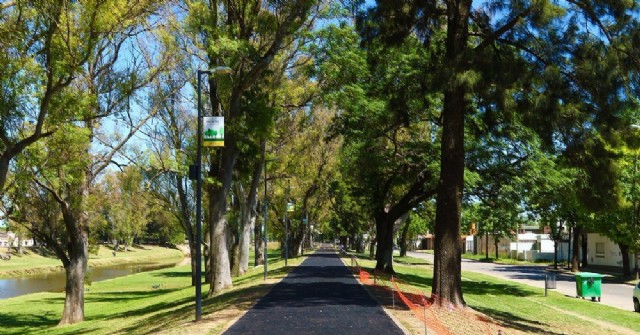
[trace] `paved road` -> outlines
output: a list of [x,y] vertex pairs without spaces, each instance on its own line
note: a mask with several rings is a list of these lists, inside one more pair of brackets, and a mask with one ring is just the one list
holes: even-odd
[[[547,267],[534,265],[526,266],[493,264],[464,259],[462,259],[462,271],[471,271],[490,275],[496,277],[519,282],[525,284],[536,287],[544,288],[544,280]],[[625,284],[607,283],[606,278],[603,278],[601,303],[629,311],[633,311],[632,293],[633,287]],[[558,273],[556,276],[557,291],[560,293],[570,297],[576,297],[576,292],[575,275],[568,273]],[[408,252],[409,256],[425,259],[433,263],[433,254],[413,252]]]
[[325,249],[311,254],[303,263],[292,271],[250,310],[223,334],[229,335],[242,334],[342,334],[380,334],[399,335],[403,333],[376,302],[357,281],[333,250]]

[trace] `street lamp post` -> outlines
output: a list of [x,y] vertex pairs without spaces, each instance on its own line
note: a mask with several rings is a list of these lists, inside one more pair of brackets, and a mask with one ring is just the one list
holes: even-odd
[[[640,276],[639,275],[638,256],[637,247],[637,227],[638,215],[637,206],[636,189],[636,185],[637,167],[638,155],[637,150],[634,156],[634,166],[632,184],[632,218],[634,241],[634,275],[636,280],[638,280]],[[640,125],[632,124],[629,126],[633,129],[640,129]]]
[[268,272],[268,255],[267,257],[268,250],[267,246],[268,242],[267,233],[267,216],[268,212],[267,187],[267,172],[266,149],[266,144],[263,153],[264,175],[264,213],[263,217],[264,221],[263,226],[264,251],[263,253],[264,263],[264,280],[268,279],[267,278]]
[[285,244],[284,248],[285,260],[285,267],[287,266],[288,258],[288,220],[289,202],[289,198],[288,200],[290,189],[290,179],[287,179],[288,184],[287,186],[285,200]]
[[634,156],[634,164],[632,184],[632,220],[634,240],[634,272],[635,278],[637,281],[639,276],[638,267],[638,254],[636,249],[637,229],[637,215],[638,217],[637,209],[636,186],[637,164],[638,157],[637,152]]
[[195,282],[196,308],[196,321],[200,321],[202,312],[202,282],[201,275],[202,271],[201,266],[202,216],[202,127],[203,119],[201,96],[202,76],[205,74],[209,75],[214,74],[230,74],[232,69],[225,66],[219,66],[208,70],[198,70],[197,75],[197,152],[195,168],[196,178],[196,232],[196,268],[195,274],[196,278]]

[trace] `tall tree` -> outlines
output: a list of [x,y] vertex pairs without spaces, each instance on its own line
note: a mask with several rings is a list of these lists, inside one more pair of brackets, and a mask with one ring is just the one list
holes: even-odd
[[[230,266],[226,238],[227,223],[225,218],[227,197],[236,163],[240,154],[239,145],[242,137],[239,132],[243,115],[248,112],[242,108],[245,93],[261,81],[273,60],[287,44],[291,42],[291,36],[304,27],[309,24],[309,16],[317,1],[300,0],[288,2],[268,3],[261,1],[245,0],[237,2],[212,1],[208,2],[189,1],[190,13],[189,23],[198,32],[194,42],[203,52],[206,65],[211,68],[223,64],[229,65],[234,69],[233,80],[222,82],[221,92],[226,92],[226,98],[221,102],[226,102],[225,115],[226,128],[224,149],[220,149],[220,158],[214,152],[210,156],[211,165],[207,175],[216,182],[207,184],[208,196],[210,255],[210,296],[221,290],[231,286]],[[218,95],[218,80],[213,76],[209,76],[209,98],[213,111],[205,114],[221,115],[220,105],[221,101]]]
[[[39,235],[62,261],[66,274],[65,303],[60,324],[68,324],[84,321],[84,283],[88,260],[90,212],[88,206],[92,187],[101,174],[116,158],[118,153],[153,113],[139,115],[130,108],[130,101],[141,88],[148,84],[168,61],[164,56],[162,42],[152,34],[156,27],[146,22],[150,15],[157,14],[158,5],[153,1],[139,1],[71,2],[56,2],[56,10],[36,9],[28,13],[44,13],[45,21],[50,20],[55,27],[64,27],[65,31],[56,33],[52,40],[61,44],[52,50],[80,50],[82,57],[73,57],[69,59],[52,57],[48,62],[53,62],[55,68],[66,68],[66,63],[75,64],[80,61],[83,65],[65,76],[70,82],[65,89],[59,88],[66,100],[50,98],[50,103],[68,113],[64,121],[75,120],[73,123],[52,123],[51,118],[45,122],[45,126],[64,128],[64,132],[53,134],[36,148],[32,145],[21,169],[26,173],[31,173],[41,190],[46,191],[59,206],[64,229],[57,235],[43,233]],[[118,133],[114,138],[108,138],[101,127],[101,121],[108,116],[113,117]],[[133,37],[144,36],[158,42],[153,52]],[[48,43],[35,39],[34,44]],[[26,92],[37,97],[38,92]],[[50,12],[56,13],[54,18],[49,17]],[[24,101],[30,100],[30,96],[25,96]],[[138,106],[141,111],[145,106]],[[57,30],[49,30],[52,34]]]
[[[426,46],[440,45],[444,51],[441,71],[435,75],[441,78],[443,96],[440,174],[437,201],[434,282],[432,291],[440,299],[459,305],[463,305],[460,274],[460,221],[465,161],[464,142],[465,116],[472,111],[475,102],[488,98],[490,110],[527,125],[540,132],[548,147],[556,146],[564,131],[572,128],[566,120],[572,120],[573,128],[587,127],[603,130],[607,141],[616,141],[607,129],[621,120],[615,116],[625,102],[622,91],[626,75],[604,85],[593,85],[615,72],[610,69],[638,69],[637,47],[629,43],[629,36],[637,36],[637,4],[603,1],[589,2],[579,0],[566,2],[540,1],[491,2],[472,6],[472,0],[427,1],[404,4],[387,0],[379,0],[376,7],[368,15],[381,22],[377,30],[363,29],[365,36],[380,34],[396,44],[409,36],[418,36]],[[591,66],[585,60],[582,46],[598,46],[612,54],[605,62],[589,57]],[[563,108],[565,101],[572,107],[576,101],[582,101],[580,113],[573,109]],[[488,96],[481,94],[485,88],[496,93]],[[438,32],[445,32],[444,38],[438,38]],[[608,64],[597,68],[592,64]]]
[[101,6],[79,4],[68,1],[46,2],[14,1],[0,7],[0,61],[3,65],[0,71],[0,79],[2,86],[0,93],[0,193],[4,190],[10,162],[28,146],[44,137],[51,136],[61,122],[74,118],[72,111],[65,106],[76,104],[83,95],[74,95],[70,87],[98,47],[98,41],[106,36],[101,23],[94,18],[101,13]]
[[[354,32],[353,27],[343,24],[330,26],[319,34],[326,42],[319,44],[317,49],[318,69],[327,102],[339,106],[341,112],[335,122],[334,131],[344,136],[344,143],[341,155],[344,170],[342,174],[355,185],[349,188],[365,199],[370,217],[374,218],[376,225],[376,269],[393,272],[392,262],[394,229],[396,221],[422,202],[435,194],[436,186],[437,166],[433,163],[438,157],[438,143],[434,140],[439,132],[439,109],[442,100],[438,93],[432,94],[435,78],[423,75],[437,68],[438,64],[430,62],[430,51],[423,48],[417,39],[408,39],[396,47],[387,49],[379,40],[364,41],[366,49],[359,49],[358,37]],[[367,169],[355,168],[368,165]]]

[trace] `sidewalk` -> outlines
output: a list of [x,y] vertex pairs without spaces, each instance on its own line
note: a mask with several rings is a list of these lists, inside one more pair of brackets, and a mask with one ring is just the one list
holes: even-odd
[[314,253],[291,272],[251,309],[224,333],[225,335],[248,334],[328,334],[333,335],[348,334],[404,334],[401,330],[356,280],[334,251],[325,249]]

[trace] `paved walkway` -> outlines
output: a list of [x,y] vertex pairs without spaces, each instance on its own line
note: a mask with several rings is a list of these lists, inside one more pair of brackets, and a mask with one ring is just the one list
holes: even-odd
[[224,333],[225,335],[246,334],[321,334],[338,335],[383,334],[388,335],[403,334],[402,330],[392,321],[382,308],[365,290],[357,281],[333,250],[325,249],[314,253],[291,272],[251,309]]

